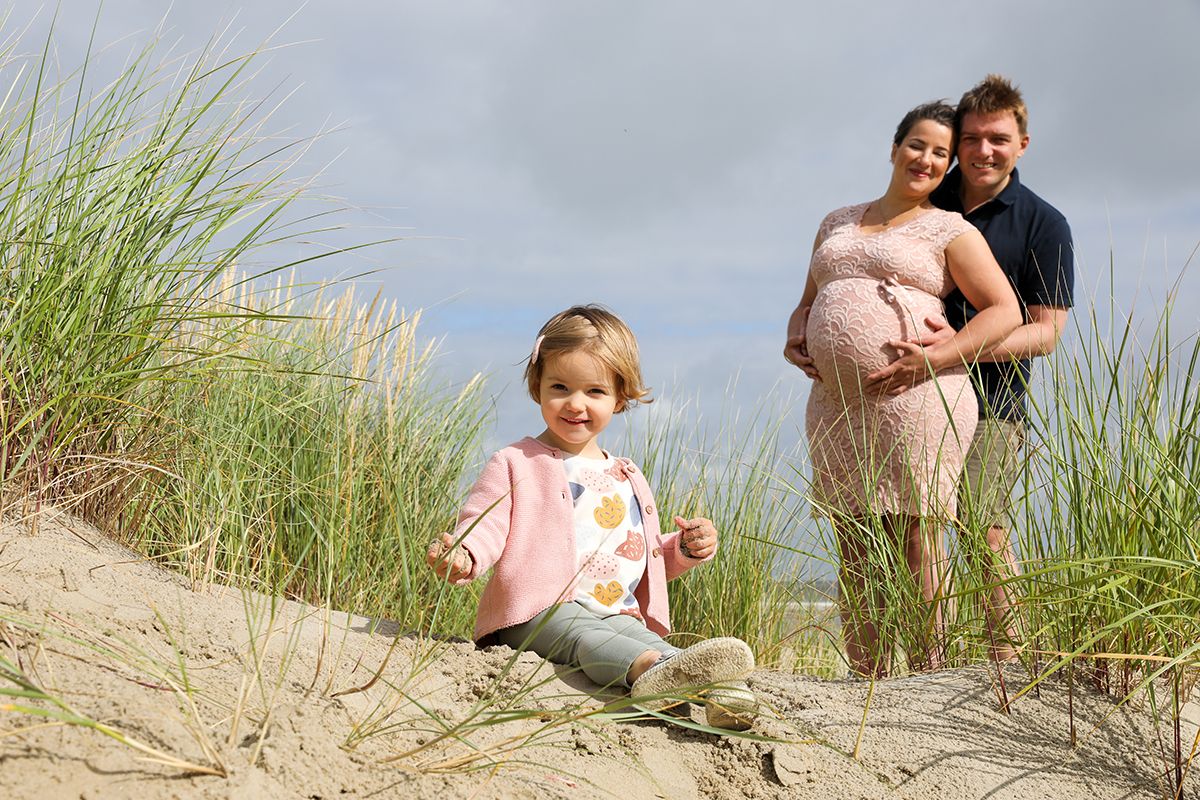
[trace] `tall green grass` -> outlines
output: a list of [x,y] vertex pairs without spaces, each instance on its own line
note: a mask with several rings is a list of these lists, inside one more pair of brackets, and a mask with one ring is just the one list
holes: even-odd
[[[781,463],[796,454],[780,441],[781,419],[766,419],[759,415],[745,420],[730,412],[714,419],[711,427],[696,408],[680,403],[679,411],[663,416],[654,405],[646,409],[649,420],[632,428],[625,454],[641,465],[666,523],[674,516],[711,518],[720,535],[718,554],[712,562],[692,569],[670,584],[672,626],[686,645],[696,637],[737,636],[749,643],[763,664],[776,663],[801,610],[796,604],[796,582],[806,574],[808,566],[793,560],[797,519],[807,513],[805,499],[783,488],[776,477]],[[787,402],[763,404],[770,408],[789,407]],[[674,529],[673,524],[664,524],[664,533]]]
[[207,355],[181,350],[179,335],[184,325],[207,312],[200,307],[215,278],[276,236],[297,190],[285,182],[286,164],[258,132],[265,119],[258,108],[235,98],[256,54],[230,57],[214,50],[175,64],[158,62],[153,44],[136,53],[117,77],[97,90],[89,89],[89,61],[71,75],[56,75],[48,39],[39,60],[3,54],[4,75],[13,78],[0,109],[0,476],[6,501],[33,497],[35,502],[85,498],[97,492],[120,493],[128,467],[153,450],[160,429],[152,411],[141,403],[150,383],[171,379],[175,365]]
[[[431,376],[433,350],[417,343],[416,320],[376,298],[360,302],[337,286],[320,290],[285,263],[247,274],[237,267],[317,232],[325,217],[302,218],[295,209],[306,191],[293,159],[305,142],[271,137],[266,102],[247,98],[259,53],[231,54],[217,42],[195,56],[163,61],[156,41],[135,52],[113,79],[96,88],[91,54],[77,71],[58,76],[48,39],[39,59],[3,54],[5,75],[15,77],[0,110],[0,483],[5,509],[36,510],[43,502],[64,505],[200,580],[227,580],[415,623],[427,613],[432,591],[420,557],[431,534],[449,523],[482,418],[478,380],[456,388],[439,386]],[[469,596],[446,611],[461,628]],[[337,258],[342,251],[325,251],[303,260]]]
[[1022,545],[1034,568],[1023,587],[1028,597],[1030,642],[1053,663],[1080,656],[1095,660],[1102,684],[1124,690],[1140,680],[1200,664],[1200,426],[1200,335],[1194,330],[1177,331],[1173,325],[1174,299],[1170,298],[1157,318],[1139,324],[1129,310],[1110,306],[1106,331],[1092,308],[1089,337],[1081,337],[1075,350],[1056,359],[1051,376],[1053,402],[1038,404],[1039,458],[1032,467],[1030,501],[1025,504]]
[[131,539],[140,547],[202,580],[219,580],[384,617],[410,628],[424,627],[436,605],[444,624],[460,633],[473,616],[473,593],[448,593],[439,606],[440,587],[424,563],[425,545],[438,531],[451,529],[465,467],[477,459],[477,439],[482,421],[478,378],[459,388],[438,385],[431,377],[433,349],[417,342],[418,313],[406,317],[394,304],[358,303],[352,292],[297,298],[284,286],[253,294],[245,283],[231,282],[211,300],[215,310],[232,307],[259,312],[251,325],[239,320],[234,331],[213,332],[226,318],[221,312],[191,328],[193,340],[222,338],[234,346],[188,369],[185,383],[163,387],[157,407],[178,426],[162,471],[143,483],[127,511],[133,520]]
[[[1196,476],[1200,461],[1200,408],[1195,381],[1200,364],[1200,338],[1193,329],[1181,333],[1172,326],[1170,301],[1155,320],[1141,321],[1114,303],[1103,316],[1092,306],[1075,310],[1072,329],[1057,352],[1039,362],[1029,399],[1029,442],[1024,452],[1025,468],[1013,499],[1014,533],[1024,574],[1009,580],[1009,588],[1021,598],[1020,635],[1030,667],[1063,666],[1076,657],[1100,658],[1097,669],[1120,673],[1119,685],[1130,686],[1135,674],[1163,672],[1168,664],[1196,666],[1200,652],[1200,498]],[[985,658],[990,646],[980,600],[997,585],[981,532],[961,529],[956,519],[946,526],[946,585],[944,645],[949,664],[971,663]],[[918,601],[899,546],[880,525],[868,521],[848,527],[850,543],[870,552],[866,591],[886,599],[887,611],[880,620],[898,646],[888,654],[889,669],[902,669],[907,655],[923,645],[914,632],[929,629],[929,606]],[[802,554],[807,560],[837,562],[838,540],[825,524],[816,542]],[[803,460],[795,469],[794,492],[810,493],[811,469]]]
[[[195,56],[162,62],[156,41],[133,54],[115,78],[97,87],[90,54],[76,72],[58,76],[49,39],[37,59],[0,54],[4,75],[14,80],[0,108],[0,502],[4,514],[29,515],[35,525],[43,504],[68,508],[199,582],[221,581],[390,618],[412,627],[467,630],[475,608],[472,592],[446,593],[423,564],[425,542],[451,521],[483,419],[478,378],[456,387],[434,379],[434,349],[418,340],[418,316],[339,286],[321,287],[283,263],[249,274],[238,268],[316,232],[324,216],[304,218],[294,211],[305,190],[292,155],[305,143],[271,138],[264,104],[245,95],[259,53],[230,54],[217,43]],[[0,710],[96,731],[176,768],[225,774],[223,764],[191,765],[128,736],[121,725],[98,721],[26,675],[15,661],[0,663]],[[123,656],[96,646],[97,658],[119,664]],[[206,688],[186,685],[180,695],[189,703]],[[269,718],[271,692],[264,690],[259,722]],[[261,620],[248,600],[251,638]],[[259,663],[251,685],[267,685]]]
[[[945,526],[945,596],[939,604],[945,626],[935,632],[930,605],[919,600],[899,542],[874,519],[846,526],[841,543],[827,522],[800,555],[809,562],[836,562],[839,546],[857,547],[869,554],[862,586],[842,584],[841,601],[855,604],[855,590],[886,608],[876,617],[890,646],[883,655],[885,672],[901,672],[914,657],[919,663],[934,631],[950,667],[986,661],[992,645],[983,610],[984,597],[1001,585],[1016,597],[1019,658],[1030,679],[1011,689],[999,680],[998,695],[1002,707],[1049,678],[1065,680],[1072,689],[1083,682],[1123,700],[1145,702],[1173,731],[1161,754],[1172,795],[1182,786],[1195,745],[1181,738],[1180,710],[1200,679],[1200,373],[1200,336],[1192,325],[1180,330],[1173,293],[1153,317],[1145,318],[1111,300],[1107,307],[1085,306],[1074,310],[1071,329],[1054,355],[1039,360],[1029,398],[1029,441],[1024,451],[1024,469],[1011,505],[1020,573],[999,583],[981,531],[963,528],[956,519]],[[811,468],[803,457],[794,470],[793,492],[802,496],[811,494]]]

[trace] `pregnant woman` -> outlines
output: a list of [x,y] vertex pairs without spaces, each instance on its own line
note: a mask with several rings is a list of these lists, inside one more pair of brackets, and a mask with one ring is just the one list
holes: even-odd
[[[832,211],[819,226],[803,297],[789,320],[785,357],[815,380],[808,402],[806,424],[814,473],[814,503],[832,519],[840,550],[843,630],[851,669],[862,675],[883,676],[890,666],[891,646],[880,633],[884,601],[873,589],[882,576],[867,573],[889,562],[885,541],[899,542],[927,612],[926,631],[918,632],[908,657],[913,668],[937,668],[941,663],[939,648],[942,521],[955,514],[956,485],[979,412],[964,366],[1006,337],[1020,322],[1018,302],[981,234],[958,214],[935,209],[927,200],[950,166],[954,151],[954,109],[943,102],[920,105],[902,118],[891,147],[892,174],[886,193],[876,200]],[[980,313],[950,339],[925,347],[915,343],[930,331],[928,320],[944,321],[942,299],[957,286]]]

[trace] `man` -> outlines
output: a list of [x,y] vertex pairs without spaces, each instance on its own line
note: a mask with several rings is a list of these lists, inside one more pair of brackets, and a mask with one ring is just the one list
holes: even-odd
[[[972,368],[980,409],[980,422],[965,465],[959,501],[970,532],[986,528],[986,540],[991,556],[990,580],[995,584],[1019,573],[1009,535],[1008,501],[1021,470],[1019,455],[1025,439],[1025,394],[1031,372],[1031,359],[1051,353],[1058,342],[1073,302],[1074,265],[1071,232],[1063,215],[1020,182],[1016,164],[1028,147],[1027,111],[1020,92],[1009,80],[993,73],[963,95],[956,109],[958,163],[931,198],[942,209],[960,212],[982,232],[1000,266],[1010,280],[1022,306],[1023,324]],[[985,602],[993,656],[997,661],[1014,658],[1016,637],[1010,590],[997,584]],[[957,289],[946,298],[947,317],[954,330],[962,327],[976,312]],[[927,344],[954,331],[944,329],[922,343]]]

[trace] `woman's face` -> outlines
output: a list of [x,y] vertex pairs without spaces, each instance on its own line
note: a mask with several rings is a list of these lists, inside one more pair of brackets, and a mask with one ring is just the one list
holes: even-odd
[[931,120],[920,120],[911,127],[899,145],[893,145],[892,152],[893,173],[892,186],[899,189],[903,195],[916,198],[926,198],[940,183],[948,170],[952,155],[951,149],[953,134],[949,127]]

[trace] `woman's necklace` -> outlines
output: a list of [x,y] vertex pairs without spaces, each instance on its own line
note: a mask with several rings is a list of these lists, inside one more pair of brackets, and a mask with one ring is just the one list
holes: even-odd
[[871,204],[882,221],[881,226],[885,228],[889,227],[894,223],[904,218],[912,216],[913,211],[920,208],[920,205],[915,206],[905,209],[894,214],[889,217],[884,211],[881,200],[876,200]]

